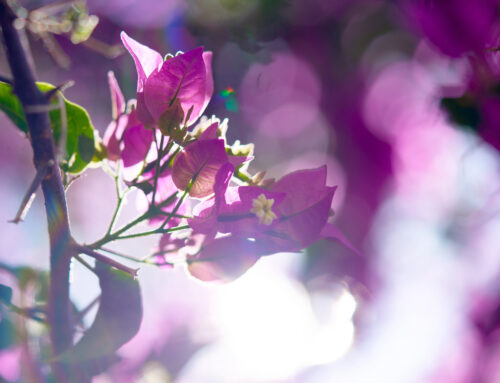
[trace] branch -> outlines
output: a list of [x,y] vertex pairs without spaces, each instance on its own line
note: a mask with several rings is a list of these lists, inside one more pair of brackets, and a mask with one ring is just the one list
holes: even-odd
[[[7,57],[14,82],[14,90],[22,105],[25,113],[34,155],[34,164],[36,169],[48,168],[41,184],[44,196],[48,225],[50,244],[50,269],[51,275],[50,282],[47,317],[50,328],[50,336],[54,355],[59,354],[72,346],[73,330],[71,319],[71,307],[69,297],[69,271],[71,258],[75,253],[70,233],[67,209],[63,185],[57,161],[56,152],[47,110],[48,104],[47,98],[40,92],[35,83],[35,78],[22,46],[18,31],[14,25],[16,17],[8,5],[6,0],[0,0],[0,21]],[[77,378],[74,369],[69,376],[69,368],[58,364],[54,364],[54,372],[59,382],[74,381],[84,381]]]
[[53,165],[50,161],[48,164],[37,170],[36,174],[26,193],[16,214],[15,218],[9,221],[10,223],[14,223],[16,224],[22,221],[26,215],[35,197],[36,191],[45,177],[47,173],[49,167]]

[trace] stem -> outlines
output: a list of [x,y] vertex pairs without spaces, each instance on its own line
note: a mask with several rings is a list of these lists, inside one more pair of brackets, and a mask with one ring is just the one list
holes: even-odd
[[167,225],[169,221],[177,212],[180,207],[180,206],[189,192],[189,191],[191,187],[191,183],[190,183],[177,203],[172,211],[165,220],[160,227],[160,229],[162,229]]
[[36,191],[45,177],[47,173],[49,166],[54,165],[51,163],[49,163],[37,170],[36,174],[22,201],[17,213],[16,214],[15,218],[8,222],[17,224],[23,220],[27,213],[35,197]]
[[122,205],[124,198],[126,195],[129,189],[126,189],[122,194],[120,191],[120,187],[119,182],[120,184],[119,173],[119,169],[117,169],[115,177],[114,176],[116,191],[117,199],[117,203],[111,220],[107,230],[105,236],[108,236],[111,232],[115,223]]
[[121,234],[135,226],[141,222],[149,218],[149,210],[132,221],[116,231],[116,232],[108,234],[91,244],[87,245],[88,248],[94,249],[98,249],[103,245],[114,240]]
[[[98,249],[103,245],[110,242],[123,237],[120,237],[120,235],[125,232],[132,228],[138,224],[150,218],[152,215],[157,214],[154,208],[150,208],[150,209],[138,217],[115,232],[106,234],[102,238],[91,244],[87,245],[88,248],[94,249]],[[176,198],[175,197],[177,193],[173,193],[170,197],[163,201],[156,207],[160,208],[170,203],[172,198]]]
[[138,269],[133,269],[120,263],[97,252],[85,246],[77,245],[77,249],[79,253],[83,253],[92,257],[98,261],[105,263],[111,266],[130,274],[132,278],[136,278]]
[[157,151],[157,159],[155,168],[153,193],[152,196],[152,205],[154,206],[156,202],[155,201],[156,194],[157,190],[159,173],[163,147],[164,137],[165,137],[162,133],[159,146],[158,145],[156,137],[156,133],[155,135],[155,139],[154,141],[156,145]]
[[183,225],[185,226],[180,226],[168,229],[163,229],[162,227],[149,231],[120,236],[113,239],[117,240],[127,239],[141,237],[156,234],[162,234],[183,230],[188,229],[191,227],[188,225]]
[[[40,106],[48,107],[49,103],[45,96],[40,92],[35,83],[35,77],[29,64],[18,33],[13,24],[16,17],[8,5],[6,0],[0,0],[0,21],[7,57],[14,81],[14,90],[22,105],[25,113],[34,155],[34,165],[37,170],[48,165],[47,173],[42,182],[42,189],[44,194],[50,243],[50,281],[47,316],[50,327],[50,335],[53,355],[58,355],[72,346],[73,330],[71,318],[71,308],[69,296],[69,272],[71,257],[76,254],[72,244],[64,189],[59,168],[57,162],[57,157],[48,112],[40,110],[33,111]],[[70,380],[69,366],[64,366],[60,363],[54,363],[53,368],[57,381],[65,382]],[[90,380],[79,379],[73,368],[71,376],[72,382],[81,382]]]
[[119,252],[115,251],[111,249],[103,248],[101,248],[101,250],[119,257],[132,261],[139,263],[151,264],[152,263],[148,261],[151,257],[152,256],[148,256],[143,258],[138,258]]
[[241,169],[236,169],[235,173],[234,171],[234,176],[240,180],[244,182],[248,183],[253,179],[248,175],[246,174],[241,171],[239,170]]

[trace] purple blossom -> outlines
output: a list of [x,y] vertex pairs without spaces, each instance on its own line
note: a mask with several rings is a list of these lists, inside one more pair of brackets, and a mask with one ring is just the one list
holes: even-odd
[[192,181],[189,193],[191,197],[202,198],[208,196],[214,192],[214,185],[218,171],[226,164],[238,165],[250,159],[246,157],[228,156],[226,152],[224,139],[215,138],[218,125],[214,123],[202,133],[199,139],[187,145],[176,157],[173,164],[172,175],[175,185],[181,190],[186,190]]
[[192,107],[192,113],[186,122],[189,126],[198,119],[206,108],[213,92],[213,82],[211,66],[212,52],[203,52],[202,46],[193,50],[176,56],[163,61],[159,53],[139,43],[122,31],[121,36],[123,43],[134,59],[138,74],[137,91],[137,106],[139,119],[146,125],[153,125],[172,103],[174,99],[178,99],[186,116]]
[[153,140],[153,131],[145,128],[137,117],[137,113],[134,109],[128,116],[127,126],[123,134],[123,148],[121,156],[125,167],[132,166],[144,160],[151,147]]
[[113,73],[109,71],[108,79],[111,95],[113,121],[108,125],[103,138],[103,143],[107,150],[109,160],[115,161],[122,159],[125,167],[130,167],[144,160],[153,142],[153,131],[146,129],[138,118],[136,109],[132,108],[128,113],[125,113],[125,101],[119,86]]
[[272,229],[278,222],[279,206],[285,197],[285,193],[277,193],[255,186],[227,187],[234,170],[234,166],[228,163],[221,168],[216,177],[214,189],[214,197],[197,205],[193,211],[194,217],[187,221],[194,231],[214,236],[218,233],[231,233],[251,238],[255,238]]
[[273,229],[268,237],[266,246],[270,246],[270,250],[276,247],[276,251],[298,251],[314,243],[323,237],[321,233],[325,226],[330,213],[332,201],[336,188],[326,186],[326,165],[315,169],[296,171],[284,176],[273,185],[272,191],[285,193],[286,197],[279,207],[280,216],[279,223]]
[[331,239],[336,240],[357,253],[357,251],[334,225],[327,222],[331,209],[331,204],[336,187],[326,187],[326,167],[296,171],[285,176],[274,184],[270,190],[256,186],[231,187],[229,184],[234,168],[231,164],[224,164],[217,174],[214,187],[214,197],[199,204],[193,210],[193,218],[187,221],[195,233],[202,233],[213,239],[218,233],[230,234],[234,236],[255,239],[255,254],[262,255],[285,251],[299,251],[321,239]]

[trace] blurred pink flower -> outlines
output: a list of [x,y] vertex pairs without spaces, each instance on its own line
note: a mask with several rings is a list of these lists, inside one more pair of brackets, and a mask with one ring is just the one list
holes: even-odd
[[137,90],[137,106],[139,119],[146,125],[152,125],[167,109],[174,99],[178,99],[185,115],[193,108],[190,117],[186,122],[189,126],[198,119],[206,108],[213,92],[213,82],[211,66],[212,52],[206,52],[200,47],[186,53],[179,54],[164,61],[159,53],[139,43],[122,31],[121,36],[123,43],[134,59],[138,75]]
[[20,377],[21,373],[21,367],[20,360],[22,352],[21,347],[16,346],[6,349],[0,350],[0,381],[4,379],[9,382],[18,381]]
[[421,0],[415,0],[406,3],[407,12],[420,29],[422,33],[426,37],[445,54],[454,57],[458,57],[468,52],[480,52],[486,49],[487,45],[493,41],[495,29],[495,17],[498,4],[497,0],[472,1],[468,0],[441,0],[437,1]]

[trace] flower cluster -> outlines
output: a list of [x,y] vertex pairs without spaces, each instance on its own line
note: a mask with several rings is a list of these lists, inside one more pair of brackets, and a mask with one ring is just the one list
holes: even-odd
[[133,58],[137,69],[137,99],[126,102],[113,73],[108,74],[113,110],[113,119],[106,131],[103,142],[107,150],[109,160],[114,163],[117,174],[128,186],[140,188],[147,195],[148,205],[144,214],[152,225],[161,225],[152,232],[163,234],[154,259],[158,265],[171,265],[172,254],[184,253],[190,274],[202,280],[231,280],[242,274],[261,257],[279,252],[298,252],[323,238],[337,239],[349,247],[348,242],[328,220],[331,215],[331,206],[336,187],[326,186],[326,167],[295,171],[277,180],[264,178],[264,171],[252,176],[245,171],[253,156],[253,145],[226,144],[227,121],[202,116],[213,92],[211,53],[199,48],[162,59],[159,53],[139,43],[122,32],[123,43]]

